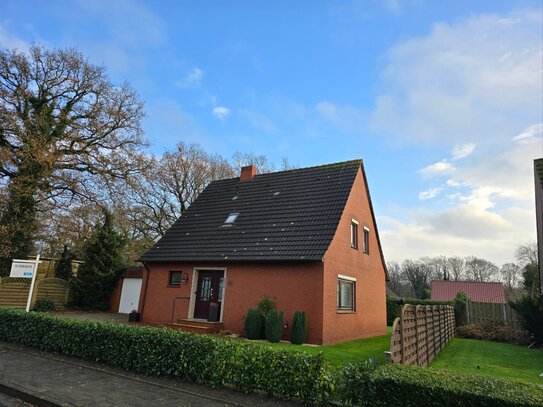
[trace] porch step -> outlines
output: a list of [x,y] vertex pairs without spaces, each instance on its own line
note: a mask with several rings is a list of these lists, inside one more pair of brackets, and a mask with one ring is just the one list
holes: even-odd
[[177,329],[182,330],[186,332],[201,333],[218,333],[224,328],[224,324],[220,322],[209,322],[189,320],[179,320],[175,323],[170,323],[166,325],[173,329]]

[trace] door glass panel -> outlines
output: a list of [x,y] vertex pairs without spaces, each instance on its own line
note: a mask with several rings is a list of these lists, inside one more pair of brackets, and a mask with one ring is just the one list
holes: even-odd
[[209,301],[211,296],[211,289],[212,277],[210,276],[206,276],[202,277],[201,285],[200,298],[201,301]]
[[218,302],[222,302],[223,289],[224,279],[222,276],[220,279],[218,295]]

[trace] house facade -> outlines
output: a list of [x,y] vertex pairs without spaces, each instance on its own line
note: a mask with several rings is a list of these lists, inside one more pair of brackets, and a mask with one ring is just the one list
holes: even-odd
[[271,297],[285,316],[284,339],[290,338],[290,324],[295,311],[305,311],[307,318],[307,343],[329,344],[387,333],[385,295],[386,269],[362,161],[357,160],[336,164],[257,175],[254,167],[244,167],[239,178],[212,182],[172,227],[140,260],[145,267],[139,305],[142,321],[147,323],[185,327],[217,323],[223,329],[239,334],[243,333],[244,318],[249,308],[254,308],[262,297]]

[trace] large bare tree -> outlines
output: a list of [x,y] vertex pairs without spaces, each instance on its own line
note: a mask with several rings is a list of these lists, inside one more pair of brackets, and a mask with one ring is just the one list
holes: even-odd
[[0,218],[0,247],[4,248],[0,256],[0,273],[5,273],[11,257],[26,257],[31,249],[37,226],[36,215],[39,210],[68,206],[75,199],[82,198],[99,201],[116,180],[125,178],[138,169],[134,164],[134,157],[143,145],[141,120],[144,115],[142,103],[133,89],[126,84],[115,86],[108,80],[104,68],[90,64],[81,53],[73,49],[49,49],[38,45],[25,52],[14,50],[0,50],[0,183],[6,190]]

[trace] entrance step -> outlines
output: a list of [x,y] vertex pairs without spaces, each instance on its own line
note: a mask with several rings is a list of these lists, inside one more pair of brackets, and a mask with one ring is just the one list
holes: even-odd
[[187,332],[207,334],[220,332],[224,328],[224,324],[220,322],[214,322],[200,321],[185,319],[187,320],[179,320],[175,323],[170,323],[166,325],[173,329],[178,329]]

